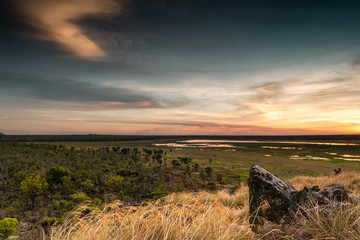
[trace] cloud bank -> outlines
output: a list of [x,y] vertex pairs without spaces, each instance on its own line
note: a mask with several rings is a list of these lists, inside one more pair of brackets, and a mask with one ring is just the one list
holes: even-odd
[[82,59],[93,61],[98,61],[106,59],[107,53],[95,42],[88,37],[81,26],[76,21],[89,16],[111,14],[119,11],[119,6],[115,0],[63,0],[59,1],[49,0],[28,0],[24,1],[18,1],[19,11],[21,15],[21,19],[27,24],[37,29],[38,31],[34,36],[40,39],[56,43],[63,49],[75,56]]

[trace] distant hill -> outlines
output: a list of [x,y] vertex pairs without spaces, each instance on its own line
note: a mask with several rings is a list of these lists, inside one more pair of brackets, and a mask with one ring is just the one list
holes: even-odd
[[2,135],[6,135],[4,133],[0,132],[0,136]]

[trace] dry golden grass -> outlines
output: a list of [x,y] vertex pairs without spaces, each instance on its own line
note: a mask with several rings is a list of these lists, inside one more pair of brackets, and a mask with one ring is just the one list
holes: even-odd
[[[49,239],[56,240],[113,240],[122,239],[126,240],[175,239],[286,239],[360,239],[360,203],[344,204],[339,208],[332,207],[330,211],[323,211],[316,205],[299,211],[293,222],[281,226],[268,223],[264,226],[263,231],[256,234],[251,232],[249,223],[248,196],[248,189],[245,185],[233,194],[229,194],[225,189],[214,194],[205,192],[193,193],[174,193],[154,203],[138,207],[122,207],[120,202],[109,203],[102,212],[97,208],[91,208],[91,213],[83,214],[90,208],[86,205],[81,206],[66,219],[64,224],[53,228]],[[348,172],[338,176],[326,177],[309,177],[299,176],[289,181],[299,190],[305,186],[317,185],[321,187],[334,183],[343,184],[350,193],[357,195],[360,191],[360,173]]]
[[[103,240],[128,239],[204,239],[248,239],[253,237],[253,233],[250,231],[246,215],[240,217],[235,210],[235,208],[229,208],[223,205],[221,201],[216,194],[212,194],[205,192],[198,193],[178,193],[172,194],[166,197],[154,204],[138,207],[130,207],[120,208],[120,202],[114,202],[107,205],[103,211],[93,208],[91,212],[85,215],[83,213],[89,207],[85,206],[79,207],[72,215],[68,217],[63,225],[53,229],[51,239],[56,240],[92,240],[99,239]],[[229,199],[225,192],[221,193],[224,198]],[[241,205],[245,206],[245,202]]]
[[315,205],[306,209],[301,209],[303,210],[298,212],[292,223],[281,226],[274,227],[273,229],[268,229],[267,234],[263,233],[261,239],[267,239],[271,240],[280,239],[301,239],[324,240],[356,240],[360,239],[360,203],[344,203],[339,206],[327,206],[326,208]]
[[360,173],[352,172],[345,172],[341,174],[336,176],[313,177],[305,176],[299,176],[295,177],[288,182],[293,185],[297,190],[301,190],[303,187],[307,186],[309,187],[317,185],[321,188],[331,184],[340,184],[344,185],[346,191],[351,194],[355,195],[360,196]]

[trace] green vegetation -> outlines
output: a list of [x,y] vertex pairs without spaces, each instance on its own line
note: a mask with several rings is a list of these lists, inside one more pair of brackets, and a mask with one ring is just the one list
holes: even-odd
[[17,228],[18,222],[16,218],[4,218],[4,219],[0,221],[0,238],[5,239],[11,235],[15,234],[17,232]]
[[45,232],[69,211],[79,204],[91,201],[95,206],[102,207],[104,203],[119,199],[129,203],[140,203],[144,201],[150,202],[165,196],[169,193],[188,190],[197,191],[203,188],[208,188],[206,184],[210,179],[202,179],[197,171],[202,167],[193,165],[190,158],[167,157],[166,152],[161,149],[152,149],[148,148],[109,146],[96,148],[92,147],[79,147],[50,144],[18,143],[0,143],[1,175],[0,174],[2,195],[0,202],[0,220],[9,217],[13,217],[29,226],[28,230],[33,229],[35,233],[40,225]]
[[35,176],[31,174],[30,175],[26,177],[27,178],[23,180],[20,185],[20,188],[25,195],[26,196],[31,200],[31,207],[33,208],[34,206],[35,198],[40,195],[47,189],[48,185],[48,184],[45,179],[38,175]]
[[360,162],[343,160],[345,155],[360,156],[360,150],[358,145],[344,145],[340,146],[281,143],[229,143],[233,148],[198,148],[153,147],[154,141],[146,139],[141,141],[121,142],[78,142],[46,143],[22,143],[4,142],[0,143],[0,219],[14,218],[21,223],[20,234],[25,237],[33,234],[33,239],[37,239],[38,229],[43,229],[47,234],[52,225],[61,223],[62,219],[79,204],[89,204],[93,207],[101,209],[111,201],[120,200],[124,203],[137,204],[144,202],[151,202],[174,192],[195,192],[201,190],[215,192],[224,189],[234,192],[242,185],[246,183],[249,169],[252,164],[258,164],[284,179],[290,179],[299,175],[316,176],[329,176],[334,168],[342,167],[343,171],[360,170]]

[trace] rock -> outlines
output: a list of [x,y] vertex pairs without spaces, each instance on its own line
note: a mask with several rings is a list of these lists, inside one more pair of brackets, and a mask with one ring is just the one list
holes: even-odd
[[316,204],[321,205],[327,205],[331,203],[338,202],[351,201],[350,197],[348,195],[345,191],[344,186],[339,184],[333,184],[323,188],[320,190],[318,186],[315,186],[311,188],[306,187],[305,186],[303,190],[299,191],[297,200],[299,205],[306,205],[306,203],[311,203],[312,205]]
[[305,208],[311,206],[317,205],[321,206],[322,211],[332,211],[331,207],[337,210],[336,206],[340,206],[342,202],[353,202],[360,201],[357,197],[351,197],[346,193],[343,185],[337,184],[330,185],[321,189],[317,186],[310,187],[304,187],[301,191],[297,191],[294,187],[257,165],[253,165],[250,170],[250,177],[248,181],[249,191],[250,224],[253,226],[252,230],[257,230],[257,225],[263,225],[264,219],[278,224],[287,220],[291,220],[300,207]]
[[[292,211],[296,211],[297,207],[297,203],[292,200],[297,196],[298,192],[294,187],[275,176],[266,170],[257,165],[253,165],[250,170],[250,177],[248,182],[249,190],[249,201],[250,219],[250,223],[257,224],[262,224],[262,217],[272,222],[279,223],[283,216],[288,214]],[[263,207],[267,201],[268,207],[265,209],[261,208]]]
[[352,203],[354,203],[359,204],[360,202],[360,197],[359,196],[351,195],[349,196]]

